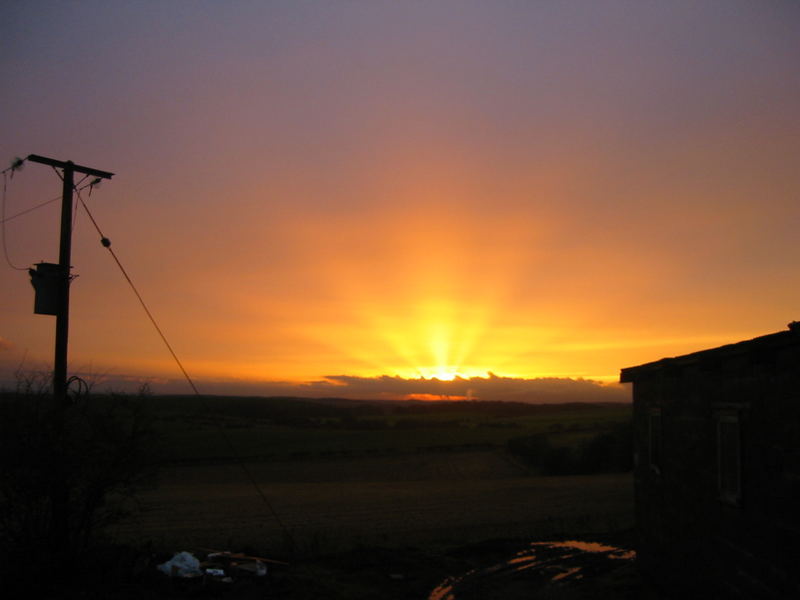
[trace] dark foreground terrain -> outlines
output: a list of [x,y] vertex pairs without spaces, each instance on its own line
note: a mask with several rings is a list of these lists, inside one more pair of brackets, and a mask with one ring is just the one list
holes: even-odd
[[[170,557],[165,553],[145,554],[117,549],[117,559],[129,559],[129,564],[113,564],[108,554],[95,567],[105,566],[108,570],[88,569],[67,585],[41,581],[24,589],[47,598],[106,598],[123,600],[143,598],[165,599],[208,598],[227,598],[234,600],[269,598],[292,600],[324,598],[334,600],[372,599],[403,600],[416,598],[434,600],[493,599],[520,600],[533,597],[548,599],[656,599],[661,597],[638,576],[632,559],[621,544],[627,540],[627,534],[603,537],[602,545],[614,542],[617,556],[552,548],[550,543],[524,541],[520,539],[491,540],[456,547],[425,549],[418,547],[361,547],[332,555],[300,559],[288,565],[270,565],[268,575],[263,577],[242,576],[227,580],[221,577],[170,578],[157,571],[156,565]],[[523,562],[537,545],[546,547],[544,551],[536,550],[544,565],[530,568]],[[597,535],[587,545],[597,545]]]
[[[627,557],[608,561],[587,555],[580,572],[573,556],[564,566],[554,554],[546,572],[519,553],[530,552],[532,542],[574,539],[605,542],[624,550],[631,548],[633,501],[631,476],[606,460],[588,464],[580,456],[618,453],[615,432],[631,418],[628,405],[521,406],[498,403],[463,403],[378,405],[267,399],[215,399],[203,405],[186,398],[149,399],[158,436],[158,477],[137,493],[130,516],[106,529],[99,543],[59,578],[46,576],[57,571],[26,557],[19,575],[7,574],[5,588],[57,598],[406,598],[527,598],[534,589],[541,598],[647,597]],[[268,576],[169,578],[154,568],[180,551],[191,551],[202,559],[210,548],[270,559]],[[537,452],[555,456],[560,470],[592,469],[590,473],[551,476]],[[507,562],[527,561],[525,570],[508,569]]]

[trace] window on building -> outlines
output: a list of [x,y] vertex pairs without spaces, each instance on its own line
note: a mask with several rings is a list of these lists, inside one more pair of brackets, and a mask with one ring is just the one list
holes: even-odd
[[648,427],[649,431],[649,465],[655,472],[660,473],[662,466],[662,429],[661,408],[654,408],[650,410]]
[[739,418],[737,414],[723,414],[717,416],[718,491],[721,500],[728,503],[738,505],[741,500],[741,436]]

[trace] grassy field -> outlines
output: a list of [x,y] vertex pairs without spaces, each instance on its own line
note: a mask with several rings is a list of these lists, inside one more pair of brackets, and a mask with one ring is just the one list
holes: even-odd
[[[165,452],[158,485],[140,495],[140,511],[115,531],[122,540],[152,540],[160,547],[186,548],[197,547],[251,548],[277,556],[321,556],[366,546],[453,545],[507,537],[538,539],[581,533],[621,531],[632,526],[632,482],[629,474],[556,477],[537,477],[506,451],[506,441],[512,437],[546,432],[555,443],[571,445],[630,418],[630,406],[527,407],[477,404],[362,406],[326,404],[292,406],[288,400],[263,406],[243,398],[227,407],[217,398],[204,407],[189,399],[153,399]],[[240,454],[268,500],[268,507],[233,456],[232,447]]]
[[[617,435],[631,419],[630,405],[543,405],[479,402],[359,402],[335,399],[139,397],[93,395],[82,399],[68,412],[74,424],[58,446],[48,435],[30,436],[31,432],[47,432],[50,413],[40,410],[39,399],[0,395],[9,416],[25,426],[6,428],[34,450],[19,457],[51,456],[54,446],[82,470],[71,488],[77,495],[106,481],[119,486],[128,466],[135,475],[153,468],[159,473],[147,488],[138,490],[132,514],[94,539],[73,562],[73,553],[56,553],[63,578],[36,580],[45,597],[65,598],[63,584],[69,582],[77,598],[165,598],[218,597],[202,580],[179,582],[165,578],[154,567],[178,551],[214,548],[287,561],[291,566],[274,567],[272,578],[238,578],[225,593],[231,598],[397,599],[424,598],[445,578],[508,559],[532,542],[568,538],[629,540],[633,511],[632,479],[620,463],[602,462],[602,469],[558,471],[593,475],[541,476],[550,470],[536,457],[571,455],[614,456],[613,449],[626,453],[627,439]],[[51,481],[47,466],[60,461],[33,460],[28,467],[45,482]],[[37,514],[37,505],[20,503],[19,518]],[[22,485],[28,485],[27,467],[15,470]],[[615,447],[604,440],[623,440]],[[13,563],[27,569],[27,560]]]
[[[77,553],[54,551],[61,578],[33,578],[43,598],[192,598],[203,597],[352,600],[425,598],[446,578],[507,560],[534,541],[570,538],[617,539],[625,546],[632,526],[633,502],[631,474],[609,472],[621,466],[607,463],[593,475],[541,476],[549,470],[531,457],[591,452],[598,456],[612,456],[600,442],[613,437],[630,418],[630,405],[535,405],[485,402],[359,402],[335,399],[139,397],[91,395],[70,409],[73,436],[59,438],[68,463],[82,468],[71,489],[78,494],[104,482],[120,484],[128,466],[135,475],[153,468],[159,475],[135,497],[134,511]],[[189,550],[204,558],[203,548],[235,551],[291,563],[272,567],[270,578],[235,577],[233,582],[167,579],[154,568],[180,550]],[[29,436],[31,432],[47,431],[50,413],[38,409],[40,399],[0,394],[8,415],[26,426],[6,428],[34,450],[19,456],[50,456],[55,444],[49,435]],[[25,552],[4,555],[15,562],[2,581],[28,595],[32,577],[18,577],[19,569],[33,570]],[[30,472],[44,474],[40,481],[50,482],[49,460],[31,460]],[[20,503],[19,518],[37,514],[37,505]],[[22,485],[28,485],[27,467],[15,470]],[[531,588],[525,583],[522,596],[503,595],[504,600],[526,597]],[[79,518],[81,503],[72,514]]]
[[548,432],[554,444],[572,445],[631,418],[630,405],[590,405],[542,406],[499,403],[357,403],[345,406],[289,400],[265,399],[263,406],[257,398],[239,398],[226,403],[225,399],[166,398],[152,400],[164,442],[163,455],[166,461],[199,462],[232,458],[234,453],[255,460],[271,460],[346,457],[355,456],[504,447],[509,438]]
[[[542,538],[578,533],[604,533],[631,527],[632,483],[628,474],[558,477],[501,476],[498,472],[485,477],[455,474],[460,470],[469,471],[492,460],[481,454],[466,454],[447,462],[431,461],[426,466],[432,477],[424,480],[417,474],[400,471],[398,478],[355,476],[347,480],[301,481],[294,473],[282,480],[258,478],[275,512],[290,534],[295,551],[305,556],[334,553],[358,546],[452,545],[506,537]],[[290,550],[286,533],[255,490],[227,466],[184,467],[169,472],[170,480],[142,496],[142,513],[118,529],[120,535],[132,539],[148,538],[174,547],[252,547],[285,556]],[[311,470],[326,471],[322,465],[311,465]],[[257,468],[260,475],[273,469]]]

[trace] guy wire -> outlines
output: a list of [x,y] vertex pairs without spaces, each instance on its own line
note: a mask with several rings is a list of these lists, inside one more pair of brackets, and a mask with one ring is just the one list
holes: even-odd
[[[109,252],[140,303],[146,314],[196,396],[202,401],[207,413],[211,414],[210,407],[206,399],[199,391],[153,316],[135,285],[112,248],[110,240],[105,236],[82,197],[80,189],[75,188],[78,200],[90,219],[101,239],[101,243]],[[294,545],[294,540],[290,531],[282,521],[259,484],[219,422],[215,421],[218,431],[225,443],[249,481],[268,509],[275,520],[283,531],[292,546]]]

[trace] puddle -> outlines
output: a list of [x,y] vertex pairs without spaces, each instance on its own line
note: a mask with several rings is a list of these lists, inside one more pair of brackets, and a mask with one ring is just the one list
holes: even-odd
[[530,590],[554,584],[564,585],[568,582],[580,580],[610,571],[619,565],[621,561],[628,561],[635,558],[635,552],[630,550],[594,542],[572,541],[542,542],[532,543],[526,548],[507,560],[485,568],[475,569],[459,576],[448,577],[430,593],[428,600],[459,600],[461,596],[475,597],[475,592],[484,589],[492,589],[496,591],[509,583],[523,579],[530,584]]

